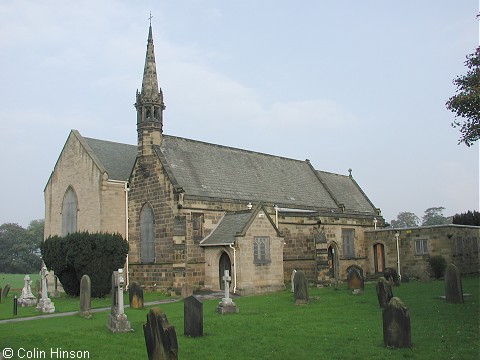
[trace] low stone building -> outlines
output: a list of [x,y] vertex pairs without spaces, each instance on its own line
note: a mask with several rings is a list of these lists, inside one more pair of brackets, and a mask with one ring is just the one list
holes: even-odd
[[432,273],[427,260],[431,256],[440,255],[444,257],[448,263],[454,263],[463,274],[479,273],[479,253],[480,227],[449,224],[442,225],[395,229],[383,229],[365,232],[365,242],[367,254],[369,260],[367,271],[371,274],[381,273],[385,267],[397,269],[397,233],[400,265],[400,274],[407,274],[418,278],[425,271]]

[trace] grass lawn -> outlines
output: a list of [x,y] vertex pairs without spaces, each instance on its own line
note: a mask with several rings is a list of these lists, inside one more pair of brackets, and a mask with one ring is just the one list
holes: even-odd
[[[373,282],[366,284],[364,294],[355,296],[343,286],[337,291],[331,288],[310,289],[311,303],[306,306],[294,306],[292,294],[286,291],[268,295],[243,297],[234,300],[241,311],[237,314],[220,315],[214,312],[218,300],[203,301],[204,327],[204,336],[200,338],[188,338],[183,335],[183,302],[164,304],[160,306],[176,329],[180,359],[396,359],[478,359],[480,355],[479,342],[479,276],[463,278],[463,292],[473,294],[465,298],[465,304],[449,304],[435,297],[444,294],[444,281],[433,281],[426,284],[412,282],[393,288],[394,295],[400,297],[410,310],[413,349],[387,349],[383,347],[382,318]],[[106,327],[108,312],[96,313],[90,320],[72,316],[14,323],[0,324],[0,350],[6,347],[14,349],[16,359],[18,349],[45,351],[45,358],[50,359],[50,349],[60,348],[70,351],[88,351],[91,359],[146,359],[146,353],[142,326],[146,321],[147,309],[141,310],[126,309],[126,313],[134,329],[134,333],[112,334]],[[65,299],[78,305],[78,299]]]
[[[0,273],[0,287],[4,288],[3,287],[7,284],[10,284],[11,288],[11,291],[15,290],[19,290],[17,292],[21,293],[21,289],[23,288],[24,284],[24,280],[23,280],[25,276],[24,274],[10,274]],[[32,281],[31,283],[32,287],[32,291],[35,287],[35,284],[36,280],[40,280],[41,278],[39,273],[35,274],[29,274],[30,277]]]

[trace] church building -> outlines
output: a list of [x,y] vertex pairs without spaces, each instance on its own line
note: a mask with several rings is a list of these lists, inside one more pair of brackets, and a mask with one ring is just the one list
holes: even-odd
[[85,137],[73,129],[67,139],[45,188],[45,237],[80,231],[121,233],[129,244],[129,255],[125,266],[129,284],[135,282],[149,289],[178,291],[187,283],[197,289],[221,290],[224,270],[229,270],[232,279],[231,290],[241,295],[270,292],[284,288],[293,270],[303,270],[311,284],[328,284],[334,279],[346,279],[346,267],[355,264],[369,272],[370,246],[366,245],[364,233],[384,224],[380,210],[374,206],[351,175],[342,175],[316,170],[308,160],[302,161],[163,134],[164,109],[163,93],[158,84],[152,30],[150,25],[141,91],[137,90],[135,106],[137,114],[137,145],[131,145]]

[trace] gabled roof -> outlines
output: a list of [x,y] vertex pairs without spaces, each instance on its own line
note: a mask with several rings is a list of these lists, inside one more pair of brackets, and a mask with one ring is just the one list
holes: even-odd
[[375,206],[370,201],[366,195],[361,189],[353,178],[353,177],[316,170],[319,176],[334,195],[338,202],[344,205],[346,211],[352,211],[366,213],[376,212]]
[[106,170],[109,179],[114,180],[128,181],[132,169],[137,155],[137,146],[90,138],[82,137]]
[[244,236],[258,214],[262,211],[264,215],[270,222],[279,237],[280,233],[273,221],[263,207],[263,203],[259,203],[256,207],[250,210],[231,212],[225,213],[213,231],[200,242],[200,246],[206,246],[233,245],[237,236],[238,237]]
[[275,204],[282,206],[296,206],[316,208],[339,209],[334,200],[318,179],[315,173],[307,162],[217,145],[176,137],[164,135],[161,147],[156,151],[161,154],[161,159],[168,164],[167,170],[173,179],[184,189],[186,196],[193,196],[239,200]]

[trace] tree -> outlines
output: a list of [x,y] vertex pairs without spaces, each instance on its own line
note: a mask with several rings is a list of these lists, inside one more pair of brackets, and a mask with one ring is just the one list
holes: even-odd
[[480,212],[474,210],[473,212],[469,211],[465,213],[457,214],[453,216],[453,224],[468,225],[476,226],[480,226]]
[[447,224],[448,222],[447,218],[443,215],[444,207],[432,207],[427,209],[426,208],[424,215],[422,219],[422,226],[439,225]]
[[401,212],[397,215],[397,219],[391,221],[391,227],[396,228],[418,227],[420,220],[414,213],[410,212]]
[[479,139],[480,133],[480,45],[474,53],[468,55],[465,64],[468,69],[466,75],[462,75],[453,80],[453,84],[457,87],[455,96],[450,97],[446,104],[447,109],[455,113],[455,119],[451,125],[452,127],[460,129],[461,136],[458,143],[464,143],[469,147],[475,143]]
[[[38,243],[35,239],[37,238],[27,230],[15,223],[7,223],[0,225],[0,272],[11,273],[29,273],[36,272],[40,270],[42,260],[38,255]],[[35,228],[36,223],[33,228]]]

